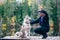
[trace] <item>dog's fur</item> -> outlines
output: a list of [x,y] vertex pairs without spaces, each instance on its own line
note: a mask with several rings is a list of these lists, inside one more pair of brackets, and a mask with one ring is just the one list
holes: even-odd
[[22,30],[25,34],[25,38],[26,37],[30,36],[30,32],[31,28],[30,21],[31,18],[27,15],[24,19],[23,24],[21,28],[21,32]]

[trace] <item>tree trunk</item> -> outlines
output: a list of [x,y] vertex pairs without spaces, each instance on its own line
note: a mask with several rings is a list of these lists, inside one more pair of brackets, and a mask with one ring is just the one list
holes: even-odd
[[57,7],[58,13],[57,11],[58,15],[59,25],[59,37],[60,35],[60,0],[57,0]]
[[2,19],[0,19],[0,39],[2,35],[1,36],[2,30]]
[[55,5],[54,3],[53,10],[52,19],[54,23],[54,30],[53,35],[56,36],[58,35],[59,28],[59,24],[57,14],[57,1]]

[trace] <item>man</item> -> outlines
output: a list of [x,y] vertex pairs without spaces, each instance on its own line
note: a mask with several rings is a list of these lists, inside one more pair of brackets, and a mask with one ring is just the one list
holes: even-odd
[[46,39],[48,35],[47,36],[47,31],[48,33],[50,28],[49,25],[49,18],[47,12],[44,10],[38,11],[39,13],[39,18],[36,20],[29,23],[32,24],[39,23],[41,27],[35,29],[34,31],[35,33],[43,35],[42,39]]

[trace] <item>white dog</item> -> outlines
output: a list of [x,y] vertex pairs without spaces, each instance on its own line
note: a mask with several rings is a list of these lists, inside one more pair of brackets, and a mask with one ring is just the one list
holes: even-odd
[[22,38],[23,36],[27,38],[29,35],[30,37],[30,28],[31,30],[30,20],[31,18],[27,15],[24,19],[23,23],[20,29],[21,29],[20,32],[16,32],[14,36],[18,38]]
[[23,24],[21,28],[21,32],[22,31],[26,34],[24,35],[27,39],[28,36],[30,36],[30,32],[31,28],[30,21],[31,18],[27,15],[24,19]]

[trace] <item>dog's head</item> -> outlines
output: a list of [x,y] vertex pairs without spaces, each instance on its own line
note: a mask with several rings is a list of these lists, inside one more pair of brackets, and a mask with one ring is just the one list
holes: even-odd
[[26,17],[24,19],[24,23],[25,23],[29,24],[31,19],[31,16],[30,18],[27,14]]

